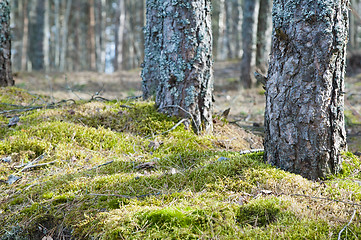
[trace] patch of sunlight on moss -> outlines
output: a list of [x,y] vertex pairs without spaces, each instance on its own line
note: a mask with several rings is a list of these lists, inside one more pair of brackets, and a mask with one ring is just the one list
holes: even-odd
[[342,170],[341,171],[337,176],[337,177],[342,178],[350,177],[351,176],[356,178],[361,179],[361,175],[360,171],[361,167],[361,162],[360,158],[354,155],[351,152],[347,152],[343,154]]
[[345,120],[345,124],[348,125],[357,124],[361,124],[361,120],[359,116],[354,115],[352,111],[350,110],[345,110],[344,112]]
[[23,105],[27,105],[31,103],[33,101],[37,99],[37,96],[35,96],[26,91],[26,90],[15,87],[8,87],[4,88],[0,88],[0,103],[1,109],[11,109],[15,107],[11,107],[8,105],[2,105],[2,103],[10,104]]

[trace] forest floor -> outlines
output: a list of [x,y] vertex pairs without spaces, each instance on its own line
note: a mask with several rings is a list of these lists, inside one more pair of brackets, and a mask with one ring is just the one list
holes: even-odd
[[[118,100],[141,95],[141,80],[140,73],[141,69],[135,69],[130,71],[121,71],[110,74],[106,74],[91,72],[78,72],[62,74],[22,73],[17,73],[15,79],[16,85],[33,93],[46,95],[58,100],[66,99],[83,100],[89,99],[96,94],[108,99],[118,99]],[[240,72],[238,61],[227,61],[223,62],[216,62],[214,66],[214,95],[215,99],[214,110],[215,114],[220,114],[228,108],[231,108],[228,118],[228,121],[259,136],[263,136],[263,128],[265,101],[264,91],[261,87],[248,90],[238,89]],[[346,90],[345,106],[346,126],[348,137],[348,141],[349,151],[356,153],[361,156],[361,74],[355,74],[352,76],[347,77],[345,86]]]
[[[289,173],[263,163],[263,152],[245,153],[241,150],[262,148],[262,132],[264,105],[264,92],[262,88],[247,90],[236,90],[239,73],[236,61],[215,64],[215,111],[218,115],[231,106],[229,124],[220,117],[214,117],[214,134],[195,135],[192,130],[180,124],[180,119],[166,116],[157,112],[153,102],[130,98],[141,94],[139,70],[111,74],[81,73],[56,74],[20,73],[16,76],[17,87],[0,88],[0,240],[47,239],[105,239],[315,239],[358,239],[361,234],[361,158],[349,152],[343,154],[342,172],[318,181],[310,181],[296,174]],[[348,80],[347,91],[346,113],[350,148],[353,152],[360,151],[360,137],[360,79],[356,76]]]

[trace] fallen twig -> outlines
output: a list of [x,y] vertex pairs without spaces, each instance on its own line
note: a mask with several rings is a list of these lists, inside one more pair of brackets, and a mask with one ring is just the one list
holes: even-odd
[[188,120],[189,119],[183,119],[176,124],[170,129],[166,131],[159,134],[152,135],[148,135],[144,138],[150,138],[151,136],[154,137],[160,135],[162,135],[172,131],[179,126],[179,125]]
[[178,108],[189,115],[191,118],[193,122],[195,127],[196,127],[197,133],[198,135],[200,132],[200,130],[198,125],[194,119],[192,114],[188,111],[181,107],[177,105],[167,105],[169,106],[165,106],[158,109],[159,110],[167,108]]
[[23,168],[20,172],[27,171],[25,170],[30,170],[34,168],[45,166],[56,163],[58,161],[51,161],[53,162],[41,163],[43,164],[30,165]]
[[355,203],[353,202],[340,200],[334,199],[323,197],[317,197],[308,195],[300,194],[290,194],[290,196],[294,196],[305,197],[313,199],[325,200],[330,201],[342,203],[355,206],[360,206],[361,208],[361,204]]
[[114,162],[114,160],[110,161],[109,161],[105,163],[101,164],[90,169],[89,170],[89,171],[92,170],[96,169],[103,166],[110,164]]
[[[45,153],[41,155],[36,158],[32,161],[25,164],[19,165],[17,166],[13,166],[16,168],[28,167],[27,166],[33,165],[43,159],[46,155]],[[21,169],[20,173],[22,171]]]
[[150,196],[154,196],[161,195],[161,193],[159,192],[157,193],[152,193],[140,195],[134,196],[125,195],[113,194],[99,194],[91,193],[88,195],[95,196],[103,196],[116,197],[130,199],[138,198],[142,198]]
[[58,102],[44,105],[38,106],[17,106],[20,108],[7,110],[0,111],[0,114],[4,114],[18,112],[25,112],[40,109],[52,109],[58,107],[61,103],[65,103],[70,101],[74,103],[75,103],[75,100],[71,99],[66,99],[68,100],[62,100]]
[[246,150],[240,151],[240,155],[249,154],[251,153],[264,152],[264,149],[249,149],[251,150]]
[[353,220],[354,216],[355,218],[356,210],[354,210],[354,211],[349,222],[345,225],[339,233],[338,236],[338,240],[340,240],[341,239],[341,235],[344,230],[350,225]]

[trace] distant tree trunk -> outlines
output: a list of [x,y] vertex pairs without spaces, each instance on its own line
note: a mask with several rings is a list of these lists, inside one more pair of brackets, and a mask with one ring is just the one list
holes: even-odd
[[54,12],[55,17],[54,22],[55,20],[55,60],[54,62],[56,71],[57,70],[59,70],[60,60],[60,21],[60,0],[54,0],[54,6],[55,14]]
[[95,4],[94,0],[89,0],[89,18],[90,22],[89,31],[89,39],[90,61],[90,65],[92,70],[96,70],[96,45],[95,38],[96,40],[95,33]]
[[44,36],[43,43],[44,61],[44,68],[47,73],[49,71],[50,61],[49,51],[50,51],[49,47],[50,35],[50,13],[50,0],[45,0],[45,4],[44,9],[45,9],[44,18]]
[[272,51],[266,86],[265,141],[265,161],[282,169],[296,173],[310,179],[317,179],[339,171],[341,166],[341,152],[346,150],[346,137],[343,111],[345,60],[348,25],[348,18],[347,1],[343,0],[316,1],[300,0],[296,4],[289,0],[275,0],[273,8],[273,40]]
[[28,37],[28,9],[27,11],[28,5],[28,0],[24,0],[23,5],[23,32],[22,37],[23,35],[22,42],[21,61],[21,69],[22,71],[26,71],[27,67],[27,55]]
[[45,0],[32,0],[29,11],[29,40],[28,53],[28,57],[31,63],[31,69],[27,70],[43,70],[44,66],[44,54],[43,50],[44,30],[44,6]]
[[234,20],[230,21],[234,24],[232,24],[233,38],[233,42],[235,46],[234,53],[234,58],[239,58],[242,56],[242,52],[241,37],[242,27],[243,17],[241,13],[242,11],[242,4],[240,4],[240,0],[233,0],[232,9],[232,19]]
[[264,74],[266,73],[268,66],[268,58],[270,50],[271,40],[271,20],[272,22],[271,15],[271,10],[272,0],[260,0],[260,4],[258,17],[257,32],[256,56],[256,68]]
[[145,57],[144,66],[142,74],[143,80],[143,93],[145,98],[150,97],[155,91],[155,86],[159,85],[156,92],[156,104],[159,110],[162,112],[181,117],[192,118],[193,125],[197,132],[203,129],[206,131],[212,130],[212,92],[213,88],[212,71],[212,55],[211,4],[211,0],[199,1],[193,0],[189,1],[184,0],[175,2],[171,0],[158,1],[156,0],[147,0],[147,22],[145,30]]
[[11,47],[10,24],[10,6],[8,0],[0,0],[0,86],[3,87],[10,86],[14,85],[14,81],[12,76],[11,63]]
[[255,62],[255,56],[254,45],[256,34],[256,16],[259,0],[243,0],[243,15],[242,34],[242,38],[243,54],[241,62],[241,74],[240,81],[244,88],[251,88],[255,83],[253,76],[253,72],[252,67],[254,67]]
[[227,40],[228,35],[226,34],[227,32],[227,22],[226,5],[225,0],[219,0],[219,13],[218,28],[217,55],[217,59],[220,60],[225,60],[227,57],[227,50],[228,50],[226,46],[228,38]]
[[68,35],[68,24],[71,10],[72,0],[67,0],[66,3],[66,8],[65,12],[64,17],[62,32],[62,41],[60,55],[60,60],[59,71],[61,72],[65,71],[66,54],[68,47],[68,41],[67,43]]
[[122,68],[123,60],[123,44],[125,25],[125,4],[124,0],[119,0],[118,3],[117,16],[117,20],[115,28],[115,50],[114,69],[115,71],[120,69]]

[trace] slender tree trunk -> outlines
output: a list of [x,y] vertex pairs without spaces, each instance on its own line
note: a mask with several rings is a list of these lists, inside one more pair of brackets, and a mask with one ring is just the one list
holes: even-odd
[[14,85],[14,81],[12,76],[11,63],[11,47],[10,24],[10,6],[8,0],[0,0],[0,86],[3,87],[10,86]]
[[28,0],[24,0],[23,5],[23,20],[24,18],[23,25],[23,32],[21,57],[21,69],[22,71],[26,71],[27,69],[27,61],[28,37]]
[[156,100],[156,104],[159,110],[163,112],[181,117],[192,118],[194,128],[198,133],[203,129],[209,132],[212,128],[212,92],[213,88],[212,71],[212,53],[211,4],[210,0],[199,1],[195,0],[188,1],[184,0],[175,2],[171,0],[158,1],[156,0],[147,0],[147,22],[145,32],[145,60],[142,74],[144,95],[145,98],[150,97],[155,90],[155,86],[159,85],[157,89]]
[[60,0],[54,0],[55,18],[55,62],[54,60],[56,70],[59,70],[60,60],[60,21]]
[[219,11],[218,30],[218,36],[217,47],[218,45],[217,52],[217,59],[221,60],[225,60],[227,56],[226,40],[227,36],[226,31],[228,30],[225,28],[229,27],[226,25],[226,6],[225,0],[219,0]]
[[125,4],[124,0],[119,0],[118,2],[117,21],[115,35],[115,50],[114,69],[115,71],[120,69],[122,68],[123,60],[123,45],[125,25]]
[[90,0],[89,7],[89,17],[90,23],[89,32],[90,48],[89,46],[90,54],[90,65],[92,70],[96,70],[96,54],[95,29],[95,5],[94,0]]
[[265,136],[265,161],[282,169],[299,174],[310,179],[322,178],[331,173],[337,173],[341,166],[341,152],[346,150],[346,137],[343,112],[345,60],[348,25],[347,0],[312,1],[301,0],[296,4],[290,0],[275,0],[273,8],[273,41],[270,65],[266,87]]
[[256,14],[258,12],[258,8],[259,0],[244,0],[243,11],[242,37],[243,54],[241,62],[241,76],[240,81],[244,88],[250,88],[255,85],[255,80],[253,77],[253,68],[255,64],[255,56],[254,41],[255,43],[257,21]]
[[270,52],[271,40],[271,10],[272,0],[260,0],[260,4],[258,17],[257,32],[256,56],[256,66],[259,71],[265,74],[268,68],[268,57]]
[[64,16],[63,26],[62,31],[62,40],[60,56],[60,60],[59,71],[62,72],[65,70],[66,54],[68,47],[67,41],[68,37],[68,24],[71,10],[72,0],[67,0],[66,5],[66,10]]
[[50,8],[50,0],[45,0],[45,4],[44,9],[45,9],[44,18],[44,37],[43,41],[44,63],[44,68],[47,73],[49,71],[50,61],[49,51],[50,44],[49,46],[50,36],[50,14],[49,16]]

